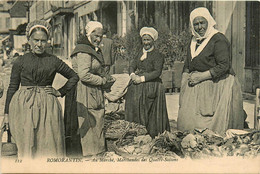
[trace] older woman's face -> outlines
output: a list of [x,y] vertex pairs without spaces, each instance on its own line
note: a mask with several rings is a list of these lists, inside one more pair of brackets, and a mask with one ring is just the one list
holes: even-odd
[[36,31],[30,36],[29,43],[31,47],[32,52],[37,54],[41,54],[44,53],[46,44],[47,44],[47,36],[45,32],[41,31]]
[[146,34],[142,36],[142,40],[143,48],[146,50],[150,50],[148,49],[152,48],[153,44],[154,46],[154,41],[152,37],[150,35]]
[[102,40],[103,35],[103,31],[102,28],[98,28],[94,30],[90,35],[91,43],[96,47],[98,47],[100,43]]
[[208,21],[203,17],[201,16],[196,17],[193,21],[193,26],[195,31],[202,37],[204,36],[207,30],[208,26]]

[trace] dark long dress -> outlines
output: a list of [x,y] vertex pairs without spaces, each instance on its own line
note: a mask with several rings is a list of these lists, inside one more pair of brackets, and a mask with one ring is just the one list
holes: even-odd
[[134,72],[140,76],[144,76],[146,81],[137,85],[133,84],[129,87],[125,97],[126,101],[125,112],[127,121],[139,123],[146,126],[148,133],[153,137],[157,136],[158,134],[170,129],[168,115],[166,105],[165,91],[160,77],[162,70],[164,62],[164,57],[156,50],[147,53],[147,58],[142,61],[140,59],[142,52],[140,52],[136,58],[131,62],[130,67],[130,74]]
[[60,73],[65,77],[69,79],[65,85],[61,88],[59,90],[62,96],[69,92],[72,87],[75,86],[79,79],[76,73],[64,62],[55,56],[45,53],[38,55],[32,53],[28,53],[16,59],[13,66],[7,95],[5,109],[5,114],[9,113],[9,121],[11,134],[18,148],[18,157],[27,157],[31,158],[46,157],[63,157],[65,154],[65,148],[64,125],[62,115],[62,109],[57,97],[46,93],[43,88],[48,85],[51,86],[55,77],[56,73]]

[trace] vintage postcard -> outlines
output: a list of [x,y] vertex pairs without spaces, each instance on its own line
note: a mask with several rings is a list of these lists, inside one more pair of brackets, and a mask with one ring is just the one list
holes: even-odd
[[0,119],[1,125],[0,140],[0,173],[260,173],[260,99],[259,18],[260,1],[196,1],[116,0],[112,1],[98,0],[2,0],[0,4]]

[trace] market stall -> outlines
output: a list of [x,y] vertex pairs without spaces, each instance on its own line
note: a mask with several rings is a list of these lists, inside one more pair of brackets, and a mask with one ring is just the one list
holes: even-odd
[[196,129],[190,132],[182,132],[177,130],[175,126],[171,129],[171,132],[166,131],[152,139],[148,134],[145,126],[132,123],[124,120],[124,98],[123,98],[130,80],[127,74],[121,75],[112,75],[117,79],[116,83],[112,87],[110,93],[105,93],[105,95],[109,100],[106,104],[105,127],[104,129],[109,148],[109,153],[113,153],[114,155],[129,159],[133,158],[137,159],[146,158],[154,158],[166,160],[176,160],[180,158],[203,159],[203,158],[236,156],[245,158],[260,157],[260,131],[252,129],[240,130],[231,129],[227,130],[225,136],[216,134],[216,133],[208,129]]

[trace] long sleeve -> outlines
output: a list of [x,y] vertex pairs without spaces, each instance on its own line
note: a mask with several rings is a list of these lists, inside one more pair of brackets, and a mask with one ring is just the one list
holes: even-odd
[[211,74],[213,79],[217,78],[228,72],[231,66],[229,45],[227,41],[223,39],[220,39],[216,41],[214,50],[214,54],[215,60],[217,65],[209,70]]
[[149,81],[157,78],[161,75],[163,67],[164,62],[164,58],[163,57],[162,58],[160,54],[156,54],[156,58],[155,58],[153,63],[154,67],[154,70],[153,71],[148,73],[144,73],[145,81]]
[[186,56],[184,61],[183,74],[185,72],[189,73],[189,59],[188,55],[190,54],[190,47],[188,47],[187,50],[187,56]]
[[102,85],[103,81],[102,77],[101,77],[98,75],[93,74],[89,71],[91,71],[92,64],[92,60],[90,55],[85,53],[78,53],[77,56],[78,74],[81,81],[91,85],[97,85],[95,86]]
[[134,73],[137,68],[137,62],[135,57],[134,60],[133,58],[130,62],[129,71],[130,75],[132,73]]
[[115,58],[113,54],[113,42],[112,40],[110,50],[111,64],[112,66],[115,62]]
[[4,113],[7,114],[9,113],[9,106],[12,98],[15,93],[19,88],[21,80],[21,61],[22,61],[20,57],[18,57],[14,63],[12,68],[10,80],[9,86],[7,92],[5,107],[5,109]]
[[61,60],[57,58],[57,72],[59,73],[68,79],[68,80],[63,87],[60,88],[59,91],[60,92],[62,97],[69,91],[70,91],[72,87],[76,85],[79,80],[79,78],[77,74],[64,62]]

